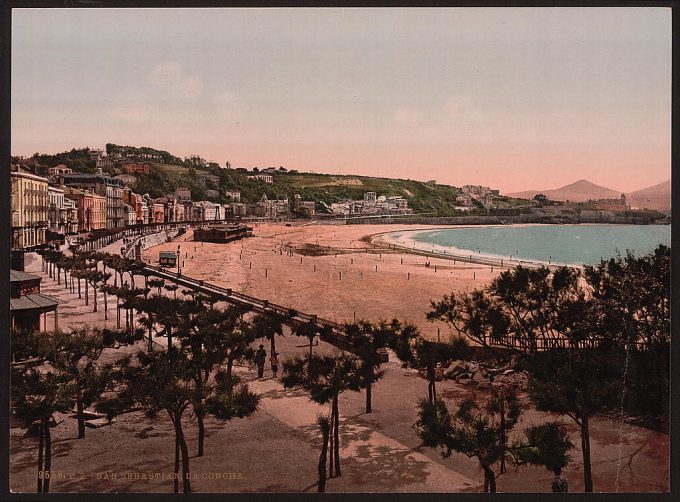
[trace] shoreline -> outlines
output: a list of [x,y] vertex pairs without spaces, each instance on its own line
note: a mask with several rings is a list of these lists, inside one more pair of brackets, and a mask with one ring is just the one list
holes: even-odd
[[[409,238],[415,234],[437,230],[473,228],[479,228],[480,225],[463,225],[454,227],[436,228],[424,228],[405,231],[401,230],[389,231],[367,236],[371,242],[377,245],[385,246],[389,249],[398,249],[406,253],[429,256],[456,261],[494,266],[502,268],[512,268],[519,265],[533,267],[539,267],[544,266],[550,269],[556,269],[563,266],[579,269],[583,269],[583,265],[514,257],[509,255],[500,255],[443,245],[426,243]],[[481,226],[502,228],[510,226],[518,227],[536,226],[541,224],[519,224],[515,225],[481,225]]]
[[[491,224],[485,225],[464,225],[430,226],[430,228],[420,228],[404,230],[397,230],[378,233],[369,236],[370,242],[390,248],[421,255],[436,256],[440,258],[509,268],[517,266],[539,267],[543,266],[553,270],[564,266],[582,270],[588,264],[580,263],[571,263],[510,255],[505,255],[473,250],[450,245],[438,244],[420,241],[413,237],[419,234],[439,230],[454,230],[480,228],[505,228],[509,227],[520,228],[545,226],[545,224],[535,223],[521,223],[508,225]],[[559,224],[560,227],[567,226],[573,227],[580,226],[620,226],[616,224],[594,224],[590,223],[578,224]]]

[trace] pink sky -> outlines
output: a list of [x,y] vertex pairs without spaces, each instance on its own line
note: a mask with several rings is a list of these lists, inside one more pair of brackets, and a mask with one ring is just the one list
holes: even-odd
[[80,146],[103,147],[106,142],[159,148],[180,156],[196,153],[211,160],[243,167],[281,165],[302,171],[410,178],[459,185],[470,183],[491,185],[505,192],[556,188],[582,178],[621,191],[632,191],[670,179],[670,9],[610,9],[343,9],[15,10],[13,22],[12,142],[13,154],[52,153]]

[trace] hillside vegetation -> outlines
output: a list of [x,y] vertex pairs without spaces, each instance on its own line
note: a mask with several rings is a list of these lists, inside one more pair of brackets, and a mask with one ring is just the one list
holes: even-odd
[[[108,155],[120,154],[133,161],[148,162],[151,166],[149,175],[137,175],[137,181],[131,187],[139,193],[147,193],[154,198],[171,194],[179,187],[191,188],[193,200],[206,200],[208,189],[220,190],[220,196],[214,200],[218,202],[228,202],[223,190],[232,189],[241,191],[241,202],[256,203],[264,193],[270,199],[289,197],[299,194],[303,200],[313,200],[319,202],[317,209],[321,212],[332,203],[348,199],[361,200],[365,192],[374,191],[379,196],[401,196],[408,200],[409,206],[416,213],[423,213],[435,216],[453,216],[463,214],[453,209],[456,196],[460,194],[460,189],[449,185],[429,184],[421,181],[346,175],[332,175],[316,173],[301,173],[294,170],[289,172],[282,168],[273,174],[273,184],[247,178],[254,173],[243,169],[224,169],[197,156],[182,159],[166,151],[145,147],[123,146],[107,143],[106,150]],[[90,159],[88,147],[52,155],[42,154],[32,159],[39,170],[46,172],[47,168],[59,164],[65,164],[77,172],[95,172],[95,161]],[[123,174],[121,166],[103,168],[108,175]],[[486,214],[485,210],[478,206],[472,214]],[[503,199],[503,205],[514,206],[512,199]],[[211,179],[210,175],[217,177],[217,182]]]

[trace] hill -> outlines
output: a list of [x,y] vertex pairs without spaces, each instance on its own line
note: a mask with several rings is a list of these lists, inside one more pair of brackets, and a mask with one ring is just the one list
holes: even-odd
[[631,207],[642,209],[651,209],[661,211],[669,211],[671,208],[671,185],[670,180],[627,194],[627,199]]
[[[398,179],[348,175],[335,175],[287,170],[280,165],[273,174],[273,184],[247,178],[259,170],[221,168],[217,163],[209,162],[197,155],[181,158],[166,151],[144,146],[139,147],[106,143],[106,151],[113,164],[102,169],[111,176],[123,173],[121,164],[129,161],[150,163],[149,175],[137,175],[137,181],[130,187],[138,193],[147,193],[154,198],[171,194],[179,187],[188,187],[191,191],[193,200],[207,200],[208,190],[218,190],[220,195],[212,200],[223,203],[231,201],[223,193],[228,189],[241,191],[241,202],[255,203],[265,194],[270,199],[292,198],[296,193],[304,200],[318,201],[317,210],[322,213],[330,204],[348,199],[361,200],[366,192],[375,192],[379,196],[400,196],[405,198],[413,212],[435,216],[457,216],[465,214],[454,209],[456,197],[461,194],[461,190],[453,186],[406,179]],[[45,175],[48,167],[63,163],[77,172],[95,172],[96,161],[92,158],[89,147],[51,155],[45,154],[30,159]],[[526,202],[505,196],[495,199],[496,211],[525,211]],[[486,210],[479,203],[471,214],[487,214]]]
[[561,201],[584,202],[589,200],[593,200],[611,198],[619,198],[621,193],[611,189],[597,185],[587,180],[580,180],[557,189],[549,190],[532,190],[508,194],[511,197],[526,199],[531,199],[538,194],[544,194],[549,200]]

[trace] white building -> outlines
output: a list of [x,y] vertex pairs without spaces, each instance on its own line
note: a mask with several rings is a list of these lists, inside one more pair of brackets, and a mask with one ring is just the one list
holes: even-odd
[[273,183],[273,176],[270,174],[265,174],[259,173],[257,174],[248,176],[248,179],[253,180],[260,180],[266,183]]
[[124,225],[127,226],[135,225],[137,222],[137,215],[135,209],[130,205],[126,203],[123,203],[123,217]]
[[66,233],[66,213],[64,189],[49,185],[48,188],[48,228],[50,231],[63,234]]
[[194,204],[203,208],[204,220],[209,221],[216,221],[224,219],[224,209],[221,204],[214,203],[207,201],[201,201]]
[[183,187],[178,187],[175,191],[175,198],[178,200],[191,200],[191,191],[189,188]]
[[364,195],[364,204],[367,205],[375,205],[377,201],[377,199],[376,192],[366,192]]
[[237,190],[234,190],[228,189],[224,192],[226,197],[230,198],[232,201],[236,202],[240,202],[241,198],[241,192]]

